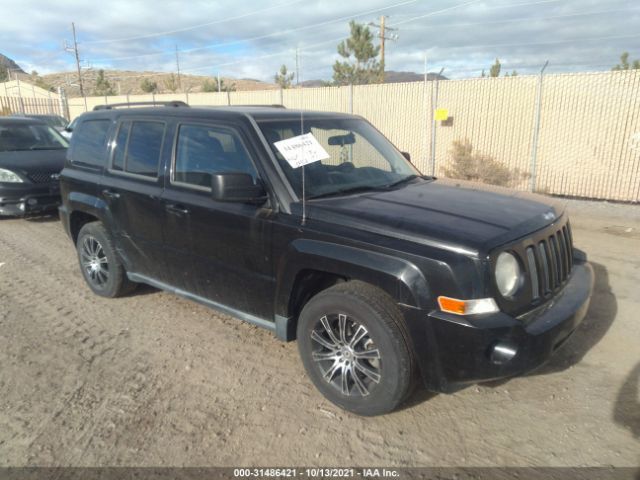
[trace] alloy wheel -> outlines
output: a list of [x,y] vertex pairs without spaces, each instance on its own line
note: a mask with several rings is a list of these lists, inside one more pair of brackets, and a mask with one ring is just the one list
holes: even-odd
[[355,320],[344,314],[322,316],[319,320],[310,335],[315,348],[312,352],[312,358],[319,368],[324,380],[330,384],[344,395],[351,396],[368,396],[370,392],[381,380],[381,355],[366,327]]
[[88,280],[96,287],[101,288],[108,282],[109,276],[109,269],[108,260],[101,244],[95,237],[88,235],[83,238],[81,251],[80,254],[82,267]]

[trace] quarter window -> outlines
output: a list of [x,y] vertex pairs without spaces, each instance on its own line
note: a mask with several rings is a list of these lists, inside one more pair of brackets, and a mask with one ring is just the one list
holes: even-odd
[[71,156],[73,162],[83,164],[95,166],[100,166],[104,164],[105,153],[108,133],[110,125],[110,120],[89,120],[81,122],[74,132],[73,148]]
[[141,121],[125,121],[120,124],[113,155],[112,170],[121,171],[152,178],[156,178],[158,174],[158,169],[164,136],[165,124],[161,122]]
[[179,129],[176,151],[176,157],[173,177],[173,181],[201,187],[210,187],[212,173],[234,172],[247,173],[257,179],[257,173],[248,153],[237,133],[227,128],[199,125],[181,125]]

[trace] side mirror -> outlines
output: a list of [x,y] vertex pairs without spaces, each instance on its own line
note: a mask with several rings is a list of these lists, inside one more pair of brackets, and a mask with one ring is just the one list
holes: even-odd
[[409,152],[401,152],[404,157],[410,162],[411,162],[411,156]]
[[267,201],[267,195],[263,186],[260,182],[254,183],[253,178],[250,174],[232,172],[234,173],[218,173],[212,174],[212,198],[217,201],[247,203],[261,204]]

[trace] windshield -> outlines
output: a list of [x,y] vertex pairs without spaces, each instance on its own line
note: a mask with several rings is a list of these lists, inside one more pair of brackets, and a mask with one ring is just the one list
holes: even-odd
[[[411,180],[420,174],[388,140],[366,121],[359,119],[324,119],[304,118],[304,133],[311,133],[331,157],[305,166],[305,187],[307,199],[390,187],[396,184]],[[302,198],[302,168],[292,168],[273,144],[278,141],[301,135],[301,123],[299,119],[282,121],[262,121],[258,123],[280,165],[297,195]]]
[[50,126],[56,129],[60,130],[65,128],[67,124],[67,120],[62,117],[56,116],[41,116],[40,119],[44,121]]
[[64,149],[68,147],[68,143],[56,130],[49,126],[44,124],[0,124],[0,151],[46,150],[51,150]]

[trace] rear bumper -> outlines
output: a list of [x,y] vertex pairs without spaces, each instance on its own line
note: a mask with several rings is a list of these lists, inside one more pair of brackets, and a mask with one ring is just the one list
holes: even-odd
[[43,212],[55,209],[61,204],[60,189],[58,181],[47,184],[23,184],[9,185],[5,184],[0,187],[0,215],[7,216],[20,216]]
[[433,390],[444,392],[453,391],[465,385],[509,377],[535,369],[546,362],[557,348],[565,342],[581,323],[588,308],[594,280],[593,271],[589,263],[575,263],[570,279],[561,292],[544,305],[516,319],[501,312],[472,318],[467,318],[436,311],[412,319],[408,323],[415,328],[420,320],[426,325],[422,333],[428,337],[421,342],[416,342],[415,347],[426,386]]

